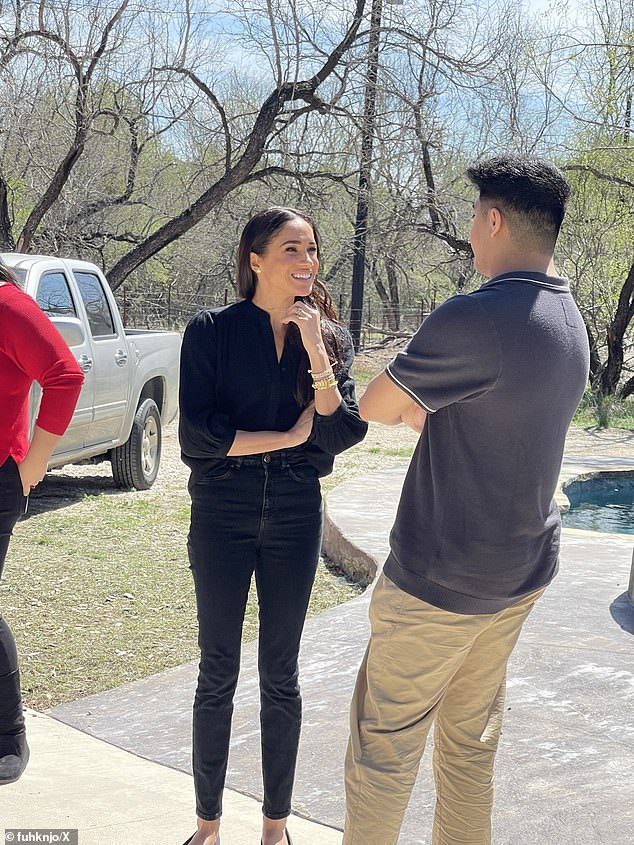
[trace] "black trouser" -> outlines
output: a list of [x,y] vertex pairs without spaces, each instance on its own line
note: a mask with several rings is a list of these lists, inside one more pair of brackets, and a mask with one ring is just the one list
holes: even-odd
[[[0,614],[0,736],[10,737],[21,733],[24,729],[17,653],[13,636],[8,624]],[[13,458],[9,457],[0,467],[0,578],[1,576],[13,528],[24,510],[25,499],[17,466]],[[8,752],[3,749],[3,745],[0,740],[0,755]]]
[[239,670],[242,627],[251,578],[255,571],[259,608],[259,637],[260,717],[264,798],[262,810],[267,818],[280,819],[289,816],[301,723],[301,700],[298,682],[298,654],[304,621],[320,552],[322,515],[320,484],[310,467],[293,468],[282,451],[226,460],[212,473],[191,486],[192,510],[188,549],[196,589],[201,657],[193,720],[193,768],[198,816],[209,821],[221,817],[222,795],[226,774],[234,696]]

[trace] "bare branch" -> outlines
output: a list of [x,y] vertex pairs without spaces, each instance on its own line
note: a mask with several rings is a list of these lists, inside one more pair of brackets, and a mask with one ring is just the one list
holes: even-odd
[[253,172],[243,180],[243,184],[255,181],[263,181],[272,176],[281,176],[291,178],[301,182],[305,180],[318,180],[322,179],[337,183],[347,187],[347,182],[352,174],[337,174],[327,171],[308,171],[304,172],[294,171],[288,168],[277,166],[270,166]]
[[569,164],[560,166],[563,171],[572,171],[590,173],[598,179],[614,184],[634,189],[634,183],[615,174],[610,174],[599,171],[598,169],[589,165]]
[[129,0],[123,0],[118,9],[109,21],[105,25],[100,43],[91,60],[85,75],[85,83],[89,82],[99,61],[104,53],[112,31],[115,26],[121,19],[129,3]]
[[218,112],[223,128],[225,139],[225,172],[229,171],[231,167],[232,155],[232,145],[229,124],[225,110],[216,96],[206,83],[195,73],[192,70],[181,67],[171,66],[165,66],[155,69],[159,72],[162,71],[170,70],[187,77],[210,101]]
[[130,131],[130,157],[125,190],[120,195],[113,197],[106,197],[88,204],[78,211],[67,223],[68,228],[72,229],[82,220],[107,208],[127,203],[133,194],[138,167],[140,148],[135,120],[125,119]]
[[271,31],[275,61],[276,75],[276,83],[279,87],[283,81],[283,76],[281,62],[281,55],[280,46],[278,41],[274,14],[272,6],[271,0],[267,0],[266,5]]

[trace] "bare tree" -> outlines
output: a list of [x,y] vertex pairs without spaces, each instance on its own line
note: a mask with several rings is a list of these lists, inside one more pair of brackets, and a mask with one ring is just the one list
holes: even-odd
[[[258,106],[238,101],[233,115],[223,98],[223,85],[214,83],[213,70],[203,73],[193,67],[210,68],[193,48],[191,4],[184,4],[181,38],[177,50],[155,44],[152,61],[142,77],[135,77],[135,93],[115,65],[125,51],[123,38],[133,41],[141,36],[141,12],[128,9],[128,0],[120,3],[111,17],[104,17],[106,2],[96,2],[85,16],[72,0],[53,8],[44,4],[13,2],[13,26],[1,33],[2,64],[5,72],[31,56],[51,69],[50,86],[54,84],[54,70],[68,92],[74,91],[73,106],[56,117],[67,126],[68,147],[58,161],[15,238],[17,249],[26,252],[40,232],[43,220],[57,204],[88,144],[103,128],[103,120],[111,119],[113,127],[124,127],[129,136],[128,162],[124,188],[115,195],[89,200],[73,210],[66,220],[68,229],[114,206],[125,206],[135,200],[135,186],[143,146],[158,133],[147,128],[165,122],[160,111],[167,109],[167,123],[179,120],[178,103],[187,103],[187,114],[219,142],[223,157],[217,161],[215,148],[202,176],[209,184],[174,215],[156,227],[111,264],[109,276],[114,289],[132,272],[198,223],[230,193],[258,175],[256,169],[266,152],[269,140],[310,112],[325,112],[334,105],[317,94],[350,54],[363,19],[364,0],[353,3],[348,22],[337,41],[316,51],[304,37],[296,14],[282,14],[282,9],[265,3],[261,17],[249,10],[243,18],[251,50],[258,45],[254,27],[259,21],[261,44],[271,58],[275,81]],[[4,223],[3,241],[10,245],[14,235],[9,231],[9,187],[5,179],[0,185],[0,224]],[[142,108],[135,114],[127,111],[131,99]],[[300,79],[300,66],[311,65],[311,73]],[[141,123],[145,123],[145,139],[140,138]],[[97,85],[97,72],[104,63],[103,72]],[[151,89],[153,97],[143,97]]]
[[[120,25],[130,0],[123,0],[112,15],[107,17],[100,32],[90,32],[81,54],[72,46],[71,35],[70,7],[50,11],[44,1],[37,4],[37,28],[22,16],[22,8],[32,4],[22,4],[16,0],[15,28],[12,34],[3,36],[3,67],[23,56],[31,54],[54,63],[61,62],[70,70],[74,78],[75,95],[72,110],[72,132],[69,145],[65,153],[51,174],[48,184],[29,214],[17,239],[16,248],[20,251],[28,251],[35,233],[47,213],[58,199],[77,161],[84,151],[90,124],[100,115],[104,114],[103,105],[94,102],[92,81],[100,63],[113,47],[112,42],[117,40],[117,30],[120,39]],[[100,10],[94,9],[97,16]]]
[[634,211],[634,151],[631,144],[631,102],[634,89],[634,8],[624,0],[595,0],[587,9],[585,27],[563,41],[558,60],[562,62],[573,53],[578,95],[565,105],[574,128],[561,162],[573,182],[575,193],[566,225],[562,246],[576,277],[577,296],[583,310],[591,348],[591,386],[600,407],[607,398],[617,395],[623,398],[634,394],[634,377],[628,375],[633,363],[626,360],[626,349],[634,318],[634,258],[631,247],[633,231],[631,222]]

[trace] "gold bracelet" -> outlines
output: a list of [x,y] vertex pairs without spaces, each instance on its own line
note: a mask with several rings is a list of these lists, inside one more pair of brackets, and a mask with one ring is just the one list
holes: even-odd
[[333,388],[337,386],[337,381],[334,375],[330,375],[330,376],[320,380],[315,380],[312,385],[314,390],[323,390]]
[[320,373],[316,373],[309,369],[307,373],[311,374],[314,382],[320,381],[328,377],[334,376],[332,364],[327,369]]

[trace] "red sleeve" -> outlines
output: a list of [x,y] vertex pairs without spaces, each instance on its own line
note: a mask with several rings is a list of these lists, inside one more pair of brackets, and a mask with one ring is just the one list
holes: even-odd
[[16,295],[5,298],[0,327],[4,352],[28,377],[41,385],[43,392],[37,423],[39,427],[52,434],[63,435],[71,419],[85,377],[61,335],[31,297],[16,288]]

